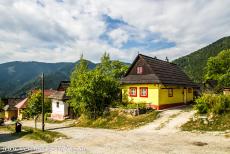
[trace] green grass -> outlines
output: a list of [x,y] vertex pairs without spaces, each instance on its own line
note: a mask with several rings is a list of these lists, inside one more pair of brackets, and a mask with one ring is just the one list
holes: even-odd
[[195,121],[191,120],[185,124],[181,126],[182,130],[187,131],[199,130],[200,131],[223,131],[230,130],[230,113],[226,113],[222,115],[217,115],[214,117],[212,123],[211,120],[208,124],[204,124],[203,120],[199,119]]
[[54,120],[48,119],[44,121],[47,123],[56,124],[58,124],[63,123],[67,121],[68,120],[61,120],[63,121],[58,120]]
[[6,126],[0,126],[0,130],[4,131],[8,131],[12,133],[10,134],[18,137],[24,137],[30,139],[40,140],[44,141],[48,143],[51,143],[55,141],[53,140],[60,138],[60,137],[65,138],[67,137],[63,134],[58,132],[53,131],[49,131],[45,130],[43,133],[43,131],[39,129],[35,129],[30,127],[23,126],[22,128],[22,132],[18,133],[15,133],[15,125],[10,125]]
[[110,114],[104,117],[101,117],[95,120],[88,119],[84,116],[81,116],[78,121],[74,126],[81,127],[101,128],[111,129],[126,130],[135,128],[146,124],[153,121],[157,118],[158,113],[157,111],[153,111],[137,116],[132,116],[121,113],[117,111],[111,111]]

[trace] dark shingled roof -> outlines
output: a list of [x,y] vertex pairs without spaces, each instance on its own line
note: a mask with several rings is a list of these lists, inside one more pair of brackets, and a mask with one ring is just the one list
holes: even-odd
[[70,81],[61,81],[57,89],[59,91],[66,91],[70,84]]
[[9,98],[7,101],[7,103],[4,107],[3,109],[6,111],[11,111],[16,110],[18,109],[14,106],[17,104],[23,99],[20,98]]
[[[186,74],[175,64],[165,61],[154,58],[140,54],[139,54],[134,61],[130,67],[126,74],[122,79],[121,82],[122,84],[135,83],[157,83],[167,85],[178,85],[185,86],[198,87],[198,85],[192,82]],[[136,74],[132,73],[137,70],[132,71],[134,68],[135,70],[138,64],[135,64],[139,61],[143,61],[140,63],[144,70],[144,74]],[[145,72],[145,69],[149,71]]]
[[48,97],[52,99],[63,100],[68,100],[69,98],[70,97],[66,96],[66,92],[64,91],[56,91],[51,95]]

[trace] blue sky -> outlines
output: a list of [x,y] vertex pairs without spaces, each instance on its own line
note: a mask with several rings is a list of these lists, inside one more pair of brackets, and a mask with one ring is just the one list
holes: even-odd
[[107,0],[27,0],[9,0],[5,1],[0,1],[0,63],[12,61],[29,61],[60,62],[67,61],[72,62],[77,61],[82,53],[85,58],[97,63],[101,56],[105,51],[109,53],[112,59],[118,59],[127,62],[131,62],[139,52],[140,53],[163,59],[167,56],[171,60],[188,54],[213,42],[222,37],[230,35],[230,15],[230,0],[190,0],[186,1],[182,0],[117,0],[115,1]]

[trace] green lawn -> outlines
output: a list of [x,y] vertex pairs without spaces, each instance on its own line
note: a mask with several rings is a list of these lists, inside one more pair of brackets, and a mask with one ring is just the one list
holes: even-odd
[[78,127],[82,127],[101,128],[112,129],[125,130],[132,129],[146,124],[155,120],[156,119],[159,112],[155,111],[152,111],[148,113],[137,116],[133,116],[124,114],[117,111],[111,111],[110,114],[104,117],[101,117],[95,120],[91,120],[86,118],[83,116],[80,117],[78,121],[74,126]]
[[58,132],[50,131],[45,130],[43,133],[43,131],[39,129],[35,129],[30,127],[23,126],[22,128],[22,132],[20,133],[15,133],[15,125],[10,125],[6,126],[0,126],[0,130],[4,131],[8,131],[12,133],[10,134],[18,137],[23,137],[31,139],[40,140],[44,141],[48,143],[50,143],[54,142],[55,139],[62,137],[62,138],[66,138],[66,136],[65,135]]
[[201,131],[221,131],[230,130],[230,113],[226,113],[222,115],[218,115],[214,117],[212,123],[211,121],[207,124],[203,124],[205,123],[201,120],[200,119],[195,121],[191,120],[185,124],[181,127],[183,129],[181,130],[188,131],[198,130]]

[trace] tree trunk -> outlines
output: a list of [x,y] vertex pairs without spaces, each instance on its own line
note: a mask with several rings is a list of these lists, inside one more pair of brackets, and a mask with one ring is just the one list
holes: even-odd
[[37,120],[38,116],[35,116],[34,119],[35,125],[35,129],[37,129]]
[[34,117],[35,126],[35,130],[37,128],[36,123],[36,117]]
[[96,104],[94,104],[94,121],[96,118]]

